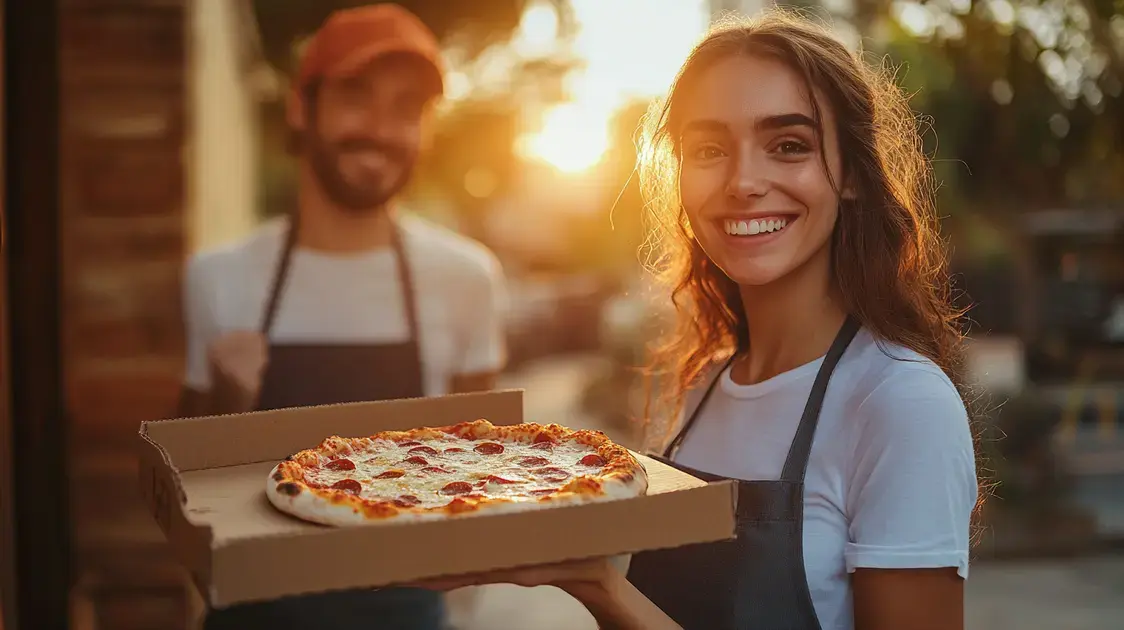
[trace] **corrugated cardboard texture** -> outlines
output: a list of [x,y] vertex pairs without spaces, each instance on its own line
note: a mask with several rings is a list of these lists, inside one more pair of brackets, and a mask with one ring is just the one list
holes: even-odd
[[445,425],[484,417],[499,425],[522,422],[522,393],[517,391],[288,410],[252,414],[148,423],[141,431],[142,491],[178,553],[216,606],[309,592],[382,585],[431,577],[585,557],[605,556],[733,538],[735,497],[733,484],[707,484],[651,459],[640,457],[649,474],[649,494],[634,499],[505,515],[469,517],[440,522],[347,528],[323,527],[292,518],[271,507],[263,492],[267,475],[274,464],[291,453],[319,443],[327,435],[359,436],[383,430]]

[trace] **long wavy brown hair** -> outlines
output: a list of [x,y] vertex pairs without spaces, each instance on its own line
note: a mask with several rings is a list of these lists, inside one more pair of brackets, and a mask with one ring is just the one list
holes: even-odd
[[[819,24],[796,13],[774,10],[750,20],[727,21],[714,29],[688,56],[663,103],[655,103],[644,122],[639,169],[650,221],[649,243],[655,253],[655,272],[670,289],[677,316],[675,330],[656,347],[649,383],[664,393],[659,397],[649,396],[647,441],[653,445],[666,442],[687,394],[715,362],[749,348],[748,323],[737,285],[708,259],[694,237],[680,201],[678,189],[679,145],[682,103],[696,77],[719,60],[738,55],[768,56],[786,63],[804,79],[816,122],[822,127],[821,110],[828,106],[836,121],[845,182],[855,191],[855,200],[842,202],[832,238],[832,271],[844,310],[860,321],[878,340],[911,349],[937,363],[964,395],[962,312],[953,306],[946,248],[934,206],[935,189],[930,164],[923,150],[919,121],[887,67],[867,64]],[[659,419],[651,414],[653,401],[659,403]],[[819,141],[826,171],[826,153],[821,135]],[[815,93],[823,94],[824,103],[816,102]]]

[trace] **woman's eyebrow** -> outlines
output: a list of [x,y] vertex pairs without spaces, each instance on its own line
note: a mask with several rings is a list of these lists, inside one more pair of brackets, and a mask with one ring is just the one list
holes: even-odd
[[759,130],[775,130],[798,126],[804,126],[814,131],[818,131],[819,127],[814,120],[806,115],[799,113],[788,113],[782,114],[767,116],[758,119],[753,126]]
[[720,121],[712,119],[696,119],[687,122],[682,128],[682,134],[695,133],[729,133],[729,126]]
[[[806,127],[814,131],[819,131],[819,125],[809,116],[799,113],[785,113],[760,117],[754,121],[753,127],[758,131],[783,129],[793,127]],[[693,133],[713,133],[730,134],[730,125],[715,119],[695,119],[689,121],[682,126],[682,135]]]

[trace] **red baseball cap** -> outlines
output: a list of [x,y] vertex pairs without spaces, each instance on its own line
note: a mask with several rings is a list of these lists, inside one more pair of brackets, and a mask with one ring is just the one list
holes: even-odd
[[443,90],[443,66],[440,55],[440,47],[434,34],[416,15],[396,4],[383,3],[335,11],[324,22],[309,42],[300,62],[297,77],[297,88],[304,88],[312,81],[327,77],[346,77],[358,72],[377,59],[389,54],[407,54],[415,56],[431,65],[436,74],[438,94]]

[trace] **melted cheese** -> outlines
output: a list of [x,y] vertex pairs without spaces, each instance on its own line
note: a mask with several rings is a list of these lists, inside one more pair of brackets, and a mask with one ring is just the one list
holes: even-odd
[[[596,454],[596,448],[571,441],[555,444],[548,450],[528,443],[470,440],[450,435],[420,441],[420,445],[401,446],[390,440],[371,440],[366,446],[334,457],[321,456],[320,466],[306,472],[306,482],[325,487],[349,479],[357,481],[363,486],[359,496],[369,500],[404,501],[421,509],[444,506],[458,496],[474,495],[513,501],[537,501],[543,494],[557,489],[579,476],[598,473],[601,467],[581,464],[583,457]],[[451,493],[442,490],[454,482],[464,482],[472,486],[471,492]],[[339,470],[333,460],[344,460],[354,463],[354,469]],[[502,453],[488,453],[486,444],[499,444],[504,448]],[[379,478],[387,474],[394,475],[403,474],[393,478]]]

